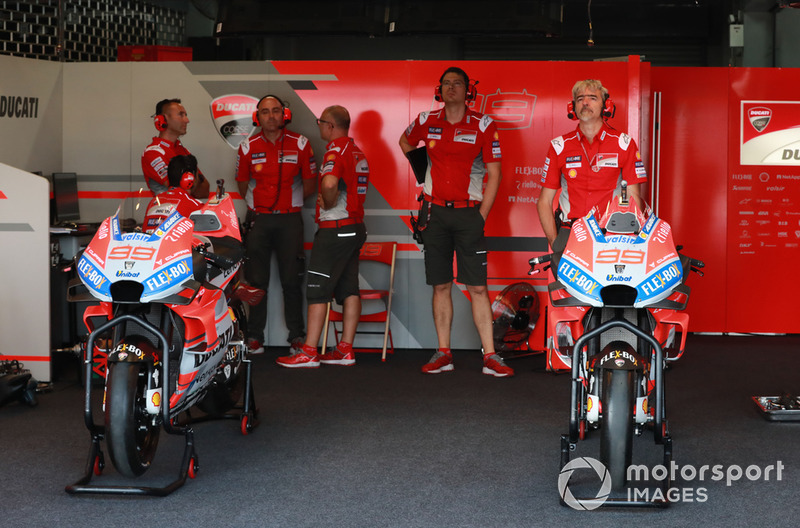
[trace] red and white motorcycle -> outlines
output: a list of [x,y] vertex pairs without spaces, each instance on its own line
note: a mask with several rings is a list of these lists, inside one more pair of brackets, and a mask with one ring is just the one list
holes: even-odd
[[[78,277],[70,285],[70,301],[100,300],[85,310],[83,320],[91,333],[85,349],[94,351],[101,340],[108,352],[103,401],[104,424],[94,424],[91,375],[92,353],[86,359],[85,421],[93,442],[85,476],[75,484],[67,487],[69,493],[128,493],[165,495],[183,484],[187,475],[193,478],[198,468],[191,425],[179,425],[179,415],[196,405],[211,416],[222,416],[243,400],[238,417],[243,435],[251,432],[255,415],[250,365],[244,338],[246,321],[245,304],[254,304],[263,291],[239,286],[239,273],[244,255],[238,219],[230,195],[225,193],[220,179],[216,195],[188,219],[173,211],[150,234],[137,229],[125,233],[122,212],[135,215],[136,208],[124,201],[113,217],[106,218],[76,264]],[[113,466],[124,476],[135,477],[145,473],[154,457],[161,427],[168,433],[185,435],[186,443],[179,479],[164,488],[93,486],[88,481],[103,470],[104,456],[99,443],[105,439]]]
[[[628,196],[624,181],[620,195],[612,200],[601,214],[596,210],[574,222],[564,251],[530,259],[531,274],[539,271],[536,266],[550,261],[556,279],[548,286],[552,309],[548,312],[549,357],[561,367],[570,369],[572,374],[569,434],[562,436],[561,468],[569,462],[570,453],[591,430],[600,429],[600,460],[609,471],[613,490],[625,488],[627,467],[631,464],[633,436],[651,428],[656,443],[664,445],[664,457],[668,467],[672,451],[666,416],[663,372],[667,363],[679,359],[684,351],[690,317],[684,312],[691,290],[685,283],[689,270],[700,272],[703,263],[680,254],[673,241],[671,226],[654,215],[648,206],[643,212]],[[628,505],[637,501],[622,500]],[[617,503],[609,498],[608,505]]]

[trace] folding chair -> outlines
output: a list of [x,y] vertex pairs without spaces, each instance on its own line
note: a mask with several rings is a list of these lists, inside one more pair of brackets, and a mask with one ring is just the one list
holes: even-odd
[[[386,361],[387,343],[390,353],[394,352],[392,333],[390,328],[391,310],[396,259],[397,242],[368,242],[363,245],[359,257],[359,262],[370,261],[386,264],[389,272],[388,283],[388,289],[379,290],[373,289],[360,289],[360,296],[362,300],[383,300],[386,308],[378,312],[362,314],[359,319],[359,328],[356,334],[366,334],[383,335],[382,361]],[[342,323],[343,319],[342,307],[335,303],[328,303],[324,328],[322,350],[326,351],[329,325],[333,326],[335,340],[338,345],[340,332],[336,325],[337,322]],[[369,331],[361,329],[361,323],[384,323],[384,331]],[[376,348],[356,348],[355,352],[367,352],[380,350]]]

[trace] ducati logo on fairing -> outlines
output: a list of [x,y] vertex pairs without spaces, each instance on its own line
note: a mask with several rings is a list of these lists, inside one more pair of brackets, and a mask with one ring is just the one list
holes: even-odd
[[236,94],[220,96],[212,100],[210,105],[211,113],[215,128],[221,136],[234,150],[238,149],[240,143],[250,136],[256,127],[253,124],[253,114],[256,110],[258,99],[249,95]]
[[755,130],[760,133],[766,128],[771,119],[772,112],[771,109],[764,107],[755,107],[748,110],[748,118]]

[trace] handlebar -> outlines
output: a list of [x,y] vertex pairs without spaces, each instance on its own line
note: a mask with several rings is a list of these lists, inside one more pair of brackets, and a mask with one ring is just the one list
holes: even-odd
[[528,273],[528,275],[532,275],[539,272],[541,270],[536,269],[536,266],[550,262],[552,260],[553,254],[547,254],[532,258],[528,261],[531,268]]
[[677,245],[676,249],[683,262],[684,258],[686,262],[689,266],[690,271],[697,272],[701,277],[705,274],[700,270],[705,267],[705,263],[703,261],[689,257],[679,252],[683,249],[683,245]]
[[205,259],[218,267],[222,269],[228,269],[237,263],[234,260],[220,254],[214,253],[208,251],[209,244],[205,243],[197,246],[195,248]]

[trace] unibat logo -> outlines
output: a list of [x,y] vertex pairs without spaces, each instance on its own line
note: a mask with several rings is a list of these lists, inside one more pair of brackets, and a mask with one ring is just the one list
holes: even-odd
[[211,114],[215,128],[226,142],[234,149],[238,149],[240,143],[251,135],[255,128],[252,119],[259,99],[248,95],[234,94],[217,97],[211,101]]
[[748,117],[755,130],[760,133],[766,128],[771,119],[772,113],[771,109],[764,107],[755,107],[748,110]]

